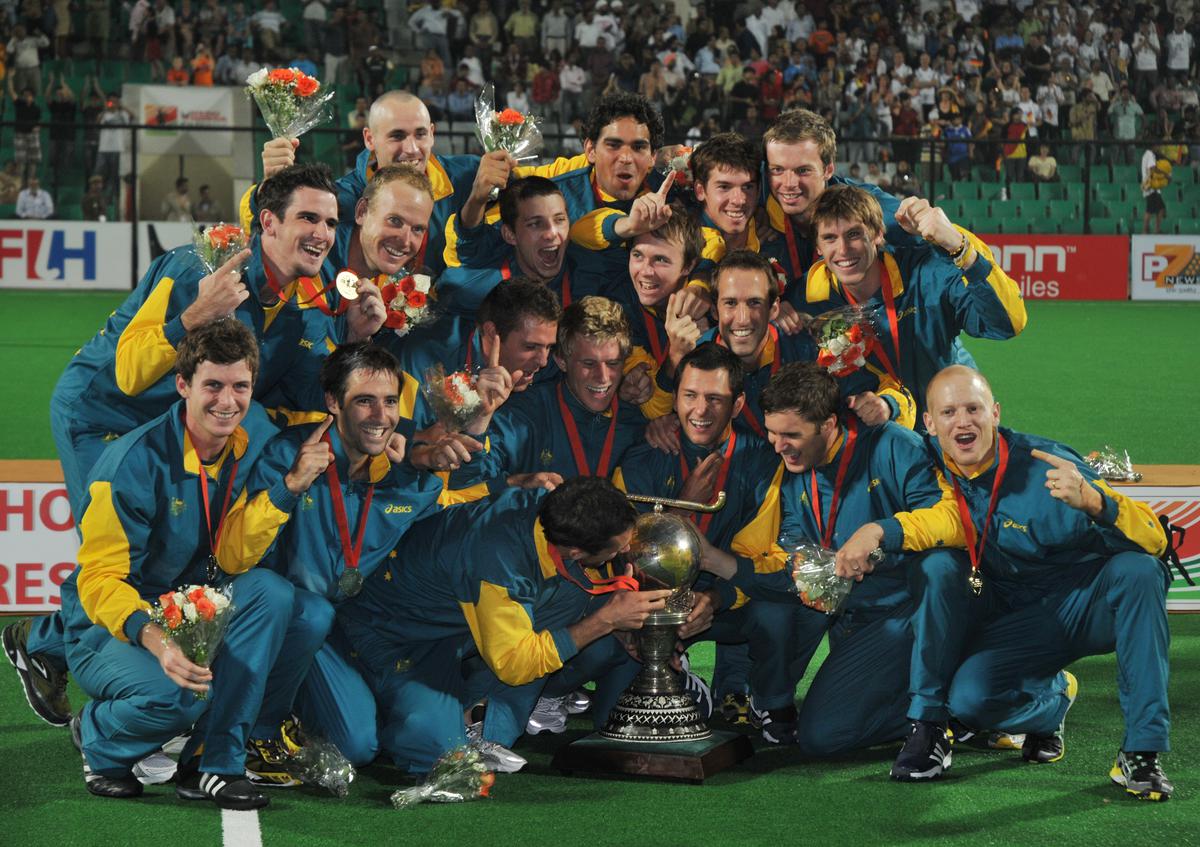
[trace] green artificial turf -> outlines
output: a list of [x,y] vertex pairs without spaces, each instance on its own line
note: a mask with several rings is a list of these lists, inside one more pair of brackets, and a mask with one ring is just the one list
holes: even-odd
[[[672,847],[676,845],[779,845],[806,842],[822,845],[1078,845],[1082,847],[1200,844],[1200,813],[1192,804],[1200,793],[1200,616],[1173,615],[1171,693],[1174,751],[1164,758],[1165,769],[1177,786],[1176,797],[1164,805],[1135,801],[1109,782],[1107,774],[1121,740],[1122,722],[1117,702],[1115,657],[1085,658],[1073,666],[1082,688],[1068,719],[1066,759],[1054,765],[1027,765],[1012,751],[956,750],[953,767],[943,782],[919,785],[891,783],[887,773],[898,746],[883,747],[828,761],[803,761],[794,749],[758,748],[754,758],[699,785],[570,778],[549,770],[550,757],[560,744],[585,732],[580,722],[564,735],[522,739],[515,748],[531,760],[523,774],[499,776],[490,799],[466,805],[420,807],[400,812],[385,805],[389,794],[403,781],[393,769],[378,764],[362,771],[348,798],[340,800],[300,790],[272,792],[272,805],[259,815],[265,847],[339,847],[343,845],[405,844],[426,847],[536,847],[580,843],[592,847]],[[177,801],[170,786],[153,786],[140,801],[118,801],[90,797],[82,782],[79,759],[67,732],[38,722],[24,703],[15,674],[4,664],[0,676],[0,843],[33,847],[122,847],[126,845],[220,845],[221,820],[214,806]],[[693,648],[693,666],[706,675],[711,667],[711,650]],[[82,703],[82,694],[72,686],[73,702]]]
[[[1018,338],[1003,342],[964,339],[994,385],[1006,425],[1060,439],[1084,453],[1108,443],[1128,450],[1136,463],[1200,463],[1200,448],[1194,435],[1200,407],[1195,371],[1200,355],[1200,303],[1042,302],[1028,302],[1029,325]],[[52,458],[56,456],[48,426],[48,404],[54,384],[73,353],[96,332],[125,295],[119,292],[42,292],[0,291],[0,311],[7,329],[0,344],[0,368],[19,399],[0,426],[0,459]]]

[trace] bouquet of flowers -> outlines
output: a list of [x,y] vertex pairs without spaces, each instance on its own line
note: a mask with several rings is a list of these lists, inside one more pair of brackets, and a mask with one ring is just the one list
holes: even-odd
[[498,113],[495,109],[494,86],[489,82],[482,89],[476,100],[475,109],[477,124],[476,131],[482,147],[487,152],[504,150],[517,160],[534,156],[541,150],[543,143],[537,117],[523,114],[509,107]]
[[401,809],[409,808],[424,802],[446,803],[463,802],[488,796],[495,779],[494,774],[487,769],[477,747],[466,745],[445,754],[436,762],[423,783],[414,787],[395,791],[389,798],[394,808]]
[[[150,610],[151,620],[162,628],[167,639],[175,643],[189,660],[204,667],[209,667],[222,640],[234,609],[226,589],[195,585],[191,585],[160,595],[158,604]],[[207,699],[207,693],[196,693],[197,699]]]
[[693,148],[681,145],[674,145],[660,149],[656,157],[656,169],[668,179],[674,179],[674,186],[681,188],[687,188],[691,183],[690,160]]
[[197,228],[193,234],[194,251],[206,270],[211,274],[248,246],[248,238],[244,230],[237,224],[220,223],[204,228]]
[[1142,480],[1142,474],[1134,470],[1132,461],[1127,451],[1114,449],[1106,444],[1101,450],[1091,452],[1085,458],[1086,462],[1103,480],[1125,482],[1135,482]]
[[350,786],[356,776],[356,771],[354,767],[334,744],[320,737],[307,735],[303,744],[292,756],[300,766],[302,783],[321,786],[336,797],[347,797]]
[[307,75],[295,68],[261,68],[247,77],[247,93],[255,102],[274,138],[295,138],[330,119],[328,104],[334,94],[331,88],[323,89],[316,78]]
[[434,316],[431,299],[432,277],[427,274],[402,271],[391,277],[381,288],[381,294],[387,310],[385,325],[401,337],[407,334],[415,327],[432,320]]
[[463,432],[471,421],[479,415],[483,406],[483,399],[476,389],[477,376],[462,370],[446,375],[443,367],[440,363],[426,369],[422,389],[439,422],[450,432]]
[[827,312],[813,319],[809,329],[820,349],[816,362],[834,376],[840,378],[849,375],[866,365],[866,358],[877,339],[876,323],[872,311],[858,306],[848,306]]
[[836,553],[799,537],[785,536],[779,540],[780,545],[788,555],[788,560],[797,593],[805,605],[830,615],[838,612],[853,587],[853,580],[841,578],[835,574]]

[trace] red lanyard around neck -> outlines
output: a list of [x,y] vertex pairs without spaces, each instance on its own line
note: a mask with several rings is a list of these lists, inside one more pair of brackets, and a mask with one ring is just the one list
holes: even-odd
[[[730,428],[730,433],[727,445],[723,455],[723,459],[714,490],[714,497],[724,490],[730,470],[737,437],[736,430]],[[710,526],[715,513],[710,512],[692,516],[701,534],[706,534]],[[681,450],[679,457],[682,477],[685,482],[689,478],[691,471],[688,466],[685,456]]]
[[846,434],[841,456],[835,477],[828,518],[823,521],[821,511],[817,481],[816,467],[810,470],[811,492],[811,505],[818,530],[822,536],[822,546],[830,550],[844,482],[853,456],[857,437],[857,422],[853,416],[846,421]]
[[[327,480],[330,490],[333,510],[344,558],[345,568],[351,570],[358,568],[374,490],[374,483],[369,485],[359,516],[356,537],[351,544],[347,513],[335,462],[331,462],[326,469]],[[330,437],[326,434],[322,439],[332,447]]]
[[[561,414],[578,471],[581,476],[588,476],[592,475],[576,422],[572,413],[566,402],[561,380],[557,387],[557,398]],[[595,475],[601,477],[607,477],[614,443],[618,417],[619,402],[615,395],[609,410],[611,418],[600,456]]]
[[990,495],[989,503],[981,532],[978,536],[971,515],[970,510],[956,477],[953,473],[948,474],[951,480],[959,513],[963,528],[972,569],[972,575],[977,578],[991,521],[998,502],[1000,488],[1008,467],[1009,455],[1008,445],[1002,434],[996,432],[997,455],[995,476]]

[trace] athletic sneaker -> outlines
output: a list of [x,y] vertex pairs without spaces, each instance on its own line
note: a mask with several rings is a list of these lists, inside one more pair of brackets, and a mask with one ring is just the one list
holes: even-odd
[[764,740],[771,744],[788,744],[795,743],[796,724],[798,715],[795,706],[791,705],[775,709],[760,710],[755,705],[752,696],[749,700],[750,709],[749,723],[759,729]]
[[988,734],[972,729],[951,716],[948,725],[948,729],[953,745],[964,744],[978,749],[1009,750],[1021,749],[1026,735],[995,731]]
[[135,764],[132,770],[133,775],[142,785],[154,785],[169,782],[175,775],[178,763],[164,752],[160,750],[144,758]]
[[713,715],[713,701],[710,687],[704,679],[690,670],[690,662],[686,653],[682,653],[680,657],[680,664],[683,675],[683,691],[695,701],[700,713],[701,720],[706,721]]
[[468,741],[480,751],[483,764],[489,771],[504,773],[516,773],[528,764],[526,759],[507,748],[495,742],[484,740],[482,736],[482,722],[470,724],[467,729]]
[[725,695],[717,707],[717,715],[726,722],[733,725],[751,725],[751,704],[749,696],[743,693],[731,693]]
[[592,701],[591,693],[585,689],[578,689],[571,692],[565,697],[564,704],[566,711],[568,715],[576,715],[583,714],[589,711],[591,707]]
[[119,776],[104,775],[93,772],[83,752],[80,719],[77,714],[69,721],[72,741],[82,758],[83,774],[88,791],[94,795],[112,798],[131,798],[139,796],[143,793],[142,784],[131,774]]
[[[302,747],[304,740],[298,721],[290,717],[281,726],[278,738],[270,739],[249,739],[246,748],[245,775],[248,781],[254,785],[278,788],[296,787],[302,784],[302,769],[295,757]],[[230,806],[222,808],[235,808]]]
[[555,734],[563,733],[566,729],[568,717],[567,696],[550,698],[544,697],[539,698],[527,722],[526,733],[532,735],[536,735],[543,732],[549,732]]
[[946,725],[941,723],[917,720],[912,722],[911,731],[891,770],[891,778],[900,781],[920,781],[938,778],[952,766],[952,748]]
[[219,808],[240,811],[260,809],[269,805],[269,798],[247,779],[240,779],[233,776],[200,772],[197,768],[198,764],[198,757],[194,757],[187,765],[182,765],[176,783],[176,794],[182,800],[212,800]]
[[40,654],[28,654],[27,642],[32,620],[26,619],[4,627],[2,637],[4,650],[9,660],[17,671],[27,700],[34,713],[45,722],[55,726],[68,726],[72,716],[71,708],[67,695],[67,672]]
[[1173,785],[1167,778],[1163,772],[1156,752],[1128,752],[1121,750],[1110,772],[1110,777],[1114,783],[1121,786],[1130,794],[1139,799],[1159,802],[1169,800],[1173,792]]
[[[1052,735],[1039,735],[1027,733],[1022,746],[1022,757],[1025,761],[1042,764],[1060,761],[1065,754],[1064,730],[1065,712],[1063,721]],[[1068,711],[1076,700],[1079,687],[1077,678],[1069,672],[1064,672],[1067,682],[1066,695],[1068,699]]]

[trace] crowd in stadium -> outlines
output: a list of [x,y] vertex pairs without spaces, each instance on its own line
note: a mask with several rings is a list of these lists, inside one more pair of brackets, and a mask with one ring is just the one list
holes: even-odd
[[[92,795],[131,799],[166,772],[180,798],[248,810],[269,805],[268,789],[302,784],[304,747],[319,735],[358,767],[380,760],[417,779],[468,743],[495,772],[522,770],[521,736],[562,730],[581,713],[599,730],[640,667],[631,633],[679,597],[625,563],[639,515],[626,492],[725,506],[694,519],[703,572],[687,598],[675,670],[704,718],[752,726],[766,744],[794,745],[813,759],[899,742],[891,778],[912,783],[936,779],[952,766],[955,743],[1011,747],[1033,766],[1062,760],[1066,714],[1081,692],[1067,666],[1083,656],[1116,652],[1124,730],[1109,778],[1134,798],[1162,802],[1173,794],[1159,755],[1169,750],[1166,534],[1150,507],[1115,491],[1069,446],[1000,426],[1001,410],[960,337],[1013,339],[1029,319],[1018,287],[982,240],[931,203],[838,175],[838,116],[894,73],[868,64],[915,60],[916,97],[898,92],[918,125],[945,131],[950,104],[976,87],[938,91],[948,58],[1008,91],[1004,63],[1021,59],[1029,84],[1040,63],[1041,28],[1060,30],[1053,13],[990,4],[957,6],[1007,59],[942,38],[937,9],[892,20],[873,6],[798,12],[772,0],[723,34],[702,31],[734,9],[719,4],[688,23],[610,7],[585,10],[546,52],[586,50],[595,72],[559,108],[578,111],[581,154],[522,164],[502,149],[479,156],[435,154],[437,77],[460,56],[475,86],[488,55],[499,89],[518,94],[546,38],[522,0],[515,10],[415,9],[406,24],[430,38],[419,93],[389,89],[370,100],[354,166],[338,178],[304,156],[298,139],[274,138],[261,148],[262,178],[241,200],[242,223],[156,257],[133,292],[71,359],[53,392],[49,420],[81,542],[78,567],[61,585],[61,612],[5,626],[2,643],[36,715],[71,732]],[[742,53],[716,128],[688,156],[668,142],[704,110],[705,67],[670,93],[689,46],[719,51],[726,39]],[[203,593],[172,593],[187,584],[222,586],[231,602],[222,647],[211,662],[186,652],[174,630],[219,611]],[[837,552],[829,571],[851,589],[840,607],[799,587],[789,537]],[[653,43],[633,91],[599,60],[609,33],[616,47]],[[276,7],[268,0],[253,47],[268,62],[292,54],[286,35],[260,37]],[[712,685],[689,669],[685,649],[700,640],[718,643]],[[1105,26],[1063,3],[1078,28],[1118,33],[1115,10]],[[1146,96],[1181,84],[1167,55]],[[823,639],[829,650],[797,704],[797,686]],[[207,267],[200,254],[241,237],[247,246]],[[885,27],[910,56],[875,56]],[[784,72],[837,45],[830,67]],[[829,89],[843,53],[855,72]],[[159,750],[184,735],[176,763]],[[70,703],[68,676],[90,699]],[[1050,135],[1045,113],[1024,128]]]
[[[823,115],[850,144],[843,145],[846,162],[860,162],[862,179],[913,193],[912,173],[930,153],[919,142],[938,137],[951,141],[941,154],[957,178],[971,165],[1003,163],[1005,180],[1055,179],[1055,164],[1080,161],[1083,150],[1052,142],[1153,139],[1174,165],[1187,161],[1200,134],[1200,108],[1193,3],[1188,0],[1149,3],[1051,4],[977,2],[896,4],[833,2],[678,2],[673,4],[496,2],[384,3],[244,3],[90,0],[83,2],[8,2],[0,12],[0,43],[9,104],[0,116],[13,121],[16,176],[0,183],[0,202],[13,202],[26,179],[43,169],[37,126],[47,126],[48,160],[81,147],[93,174],[103,174],[109,195],[116,189],[97,154],[116,145],[98,127],[134,117],[105,104],[96,76],[107,61],[148,63],[149,80],[184,85],[239,85],[263,63],[291,65],[369,101],[399,80],[425,100],[435,121],[473,120],[473,99],[485,81],[495,82],[499,104],[558,120],[550,135],[551,152],[578,153],[580,123],[594,99],[612,90],[639,93],[660,109],[669,139],[693,144],[725,128],[758,139],[781,110],[806,107]],[[361,129],[366,106],[348,97],[338,121],[353,131]],[[1097,158],[1136,164],[1142,151],[1121,146]],[[1052,143],[1041,155],[1034,139]]]

